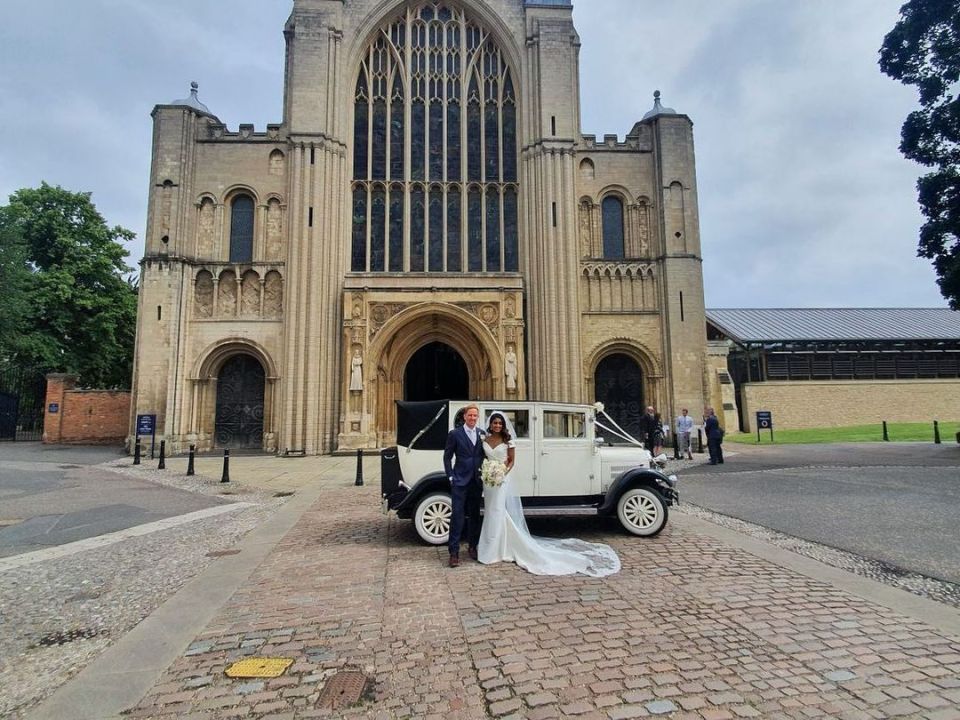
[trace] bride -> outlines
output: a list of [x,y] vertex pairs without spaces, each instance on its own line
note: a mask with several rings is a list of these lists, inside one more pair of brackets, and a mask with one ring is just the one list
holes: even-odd
[[616,552],[607,545],[591,543],[575,539],[556,539],[531,536],[525,521],[520,499],[510,488],[510,473],[515,461],[514,432],[509,420],[503,412],[493,411],[487,419],[487,433],[483,443],[485,458],[503,463],[507,473],[499,486],[484,484],[484,515],[478,549],[478,558],[481,563],[488,564],[504,561],[511,561],[536,575],[564,575],[580,573],[592,576],[604,576],[619,572],[620,562]]

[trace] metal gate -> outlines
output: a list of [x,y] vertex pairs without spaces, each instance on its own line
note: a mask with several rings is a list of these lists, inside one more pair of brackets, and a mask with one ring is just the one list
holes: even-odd
[[641,434],[641,418],[644,412],[642,372],[638,364],[631,357],[621,354],[615,354],[606,357],[599,363],[595,375],[595,395],[597,400],[603,403],[606,412],[625,430],[632,436],[639,439]]
[[227,360],[222,367],[218,376],[215,430],[215,443],[218,448],[248,448],[261,449],[263,444],[264,395],[265,375],[262,365],[254,358],[248,355],[237,355]]
[[45,373],[31,368],[9,367],[0,367],[0,440],[5,441],[42,440],[46,386]]

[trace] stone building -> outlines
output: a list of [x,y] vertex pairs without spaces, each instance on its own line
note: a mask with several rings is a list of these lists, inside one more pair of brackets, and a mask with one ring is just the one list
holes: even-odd
[[160,432],[173,450],[246,447],[306,454],[389,445],[395,436],[395,399],[480,398],[604,402],[629,428],[647,403],[670,415],[682,405],[699,409],[709,390],[692,122],[659,102],[624,137],[581,135],[577,34],[570,0],[295,0],[284,30],[287,45],[282,122],[257,132],[250,124],[231,132],[191,91],[190,98],[154,108],[153,152],[131,415],[156,413]]

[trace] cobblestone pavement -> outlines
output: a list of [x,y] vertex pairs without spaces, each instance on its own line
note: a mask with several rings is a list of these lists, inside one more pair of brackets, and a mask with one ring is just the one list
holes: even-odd
[[[902,589],[922,597],[960,609],[960,584],[928,577],[919,573],[907,571],[888,564],[824,545],[799,538],[687,503],[681,509],[683,513],[699,517],[721,526],[729,528],[831,566]],[[950,551],[956,556],[956,548]]]
[[110,470],[140,479],[248,504],[237,510],[101,547],[95,547],[71,555],[6,570],[0,577],[0,718],[18,717],[78,672],[110,644],[139,623],[192,578],[215,561],[209,554],[229,547],[278,508],[285,500],[257,488],[232,486],[226,489],[213,479],[200,476],[188,478],[141,467],[131,468],[129,458],[109,463]]
[[[445,567],[444,549],[419,545],[409,522],[379,514],[376,486],[325,488],[318,501],[128,715],[139,718],[435,718],[619,718],[659,717],[719,720],[730,718],[960,718],[960,638],[698,531],[695,521],[677,513],[660,537],[643,540],[624,535],[612,523],[596,520],[535,521],[534,533],[558,532],[611,543],[621,555],[623,571],[605,579],[533,576],[511,564],[484,566],[469,561],[455,571]],[[325,681],[340,670],[360,670],[371,678],[361,702],[341,711],[319,706]],[[231,662],[250,656],[287,656],[295,662],[279,679],[231,680],[223,672]]]

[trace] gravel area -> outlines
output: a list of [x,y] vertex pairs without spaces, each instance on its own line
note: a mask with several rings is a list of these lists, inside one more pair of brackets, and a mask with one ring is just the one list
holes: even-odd
[[848,572],[874,580],[953,607],[960,608],[960,585],[911,572],[835,548],[801,539],[761,526],[750,523],[687,503],[673,509],[714,523]]
[[209,554],[232,548],[246,533],[269,518],[287,499],[269,492],[233,485],[226,488],[216,479],[200,476],[186,477],[130,465],[129,458],[103,464],[112,471],[193,492],[222,497],[226,502],[252,503],[252,507],[189,522],[179,526],[66,557],[40,562],[0,574],[0,689],[0,718],[19,718],[70,679],[114,641],[123,636],[216,559]]

